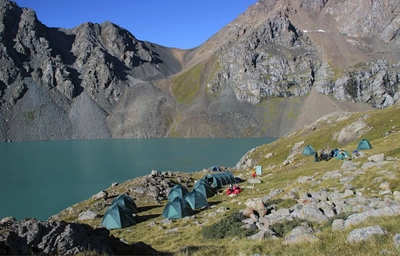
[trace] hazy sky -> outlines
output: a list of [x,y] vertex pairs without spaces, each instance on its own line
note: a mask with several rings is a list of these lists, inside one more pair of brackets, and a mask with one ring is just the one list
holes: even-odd
[[183,49],[189,49],[200,45],[243,12],[251,5],[252,5],[258,0],[123,0],[15,0],[18,6],[31,8],[35,11],[39,20],[45,25],[49,27],[66,28],[73,28],[85,22],[100,23],[106,21],[110,21],[130,31],[137,39],[147,41],[169,47],[175,47]]

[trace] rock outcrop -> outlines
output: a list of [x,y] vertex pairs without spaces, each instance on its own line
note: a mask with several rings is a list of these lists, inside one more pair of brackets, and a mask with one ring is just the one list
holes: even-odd
[[4,218],[0,223],[0,254],[5,255],[27,255],[31,254],[40,255],[69,255],[90,252],[98,254],[117,255],[132,255],[155,254],[158,252],[144,243],[138,243],[130,245],[111,235],[107,229],[103,228],[94,229],[87,224],[69,223],[61,221],[39,221],[35,219],[26,219],[18,221],[12,218]]

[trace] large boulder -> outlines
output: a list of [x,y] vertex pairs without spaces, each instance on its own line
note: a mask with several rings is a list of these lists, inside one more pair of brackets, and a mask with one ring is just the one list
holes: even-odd
[[359,242],[364,242],[368,240],[371,237],[375,235],[384,235],[388,234],[388,232],[380,227],[378,226],[371,226],[373,227],[369,227],[356,229],[350,232],[346,240],[346,242],[350,243]]

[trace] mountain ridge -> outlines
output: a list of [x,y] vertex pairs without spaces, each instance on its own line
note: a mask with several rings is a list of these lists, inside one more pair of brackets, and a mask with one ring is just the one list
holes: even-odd
[[[305,118],[299,115],[299,109],[307,105],[307,95],[311,96],[312,87],[322,94],[331,95],[336,104],[349,111],[367,110],[371,107],[383,108],[393,105],[400,97],[398,84],[399,46],[399,8],[395,1],[377,1],[372,5],[367,0],[358,0],[358,4],[348,1],[267,0],[258,1],[199,47],[187,50],[163,47],[154,43],[138,40],[128,31],[108,21],[98,24],[88,22],[71,29],[48,28],[38,20],[33,10],[19,7],[12,1],[1,0],[0,37],[2,64],[0,68],[0,141],[120,138],[183,137],[277,137],[293,130],[296,124],[305,124],[319,117],[316,113]],[[313,111],[302,109],[304,113]]]

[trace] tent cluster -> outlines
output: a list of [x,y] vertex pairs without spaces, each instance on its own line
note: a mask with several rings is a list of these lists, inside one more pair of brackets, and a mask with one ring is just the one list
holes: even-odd
[[124,228],[132,225],[136,223],[136,214],[138,213],[138,209],[135,203],[132,198],[125,194],[122,194],[114,199],[111,205],[104,214],[101,226],[108,228],[106,229]]
[[172,187],[168,195],[168,202],[164,209],[162,214],[165,218],[172,219],[177,219],[182,218],[193,215],[195,210],[206,208],[209,206],[207,198],[211,197],[215,195],[218,189],[222,188],[222,186],[236,183],[235,180],[231,172],[225,172],[223,173],[219,173],[207,174],[201,179],[196,182],[193,188],[189,193],[188,189],[185,186],[178,184]]
[[[327,161],[335,157],[338,161],[339,160],[351,159],[352,157],[346,150],[334,149],[330,151],[330,153],[329,154],[326,150],[322,150],[320,155],[318,155],[318,152],[314,150],[314,148],[310,145],[308,145],[303,149],[302,154],[305,155],[310,156],[314,155],[314,160],[315,162],[322,161]],[[370,143],[367,139],[362,139],[359,143],[356,150],[352,151],[355,156],[359,155],[359,150],[367,150],[372,148],[372,147]]]

